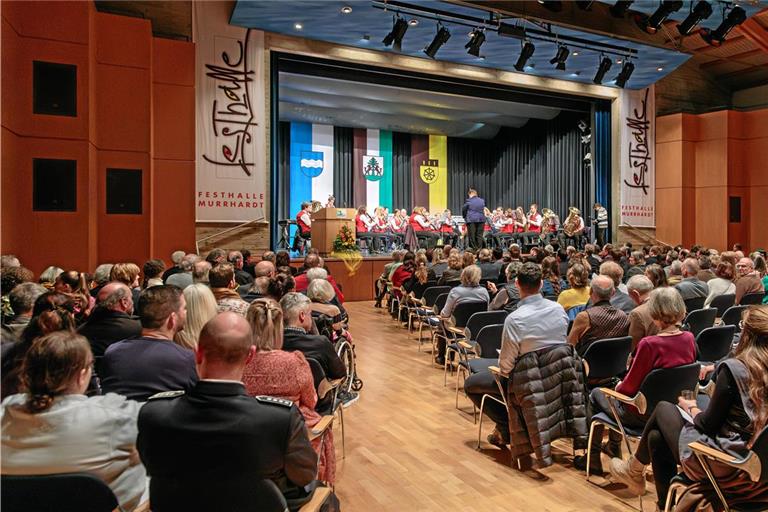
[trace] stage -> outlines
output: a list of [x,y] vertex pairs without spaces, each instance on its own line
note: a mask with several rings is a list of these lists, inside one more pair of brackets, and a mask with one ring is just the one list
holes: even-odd
[[[363,256],[353,275],[344,260],[331,257],[323,258],[326,266],[336,281],[341,287],[346,301],[360,301],[373,300],[375,296],[375,282],[381,274],[385,265],[391,261],[391,256],[386,255],[380,256]],[[300,267],[303,262],[303,258],[294,258],[291,266]]]

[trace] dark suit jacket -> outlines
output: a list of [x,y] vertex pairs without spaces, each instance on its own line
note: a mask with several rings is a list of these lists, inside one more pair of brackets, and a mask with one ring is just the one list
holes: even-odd
[[103,392],[114,392],[138,401],[144,401],[154,394],[166,391],[191,389],[198,380],[196,369],[194,352],[180,346],[169,340],[139,337],[114,343],[108,347],[100,364],[100,375]]
[[79,328],[78,332],[89,340],[94,357],[98,358],[103,356],[108,346],[115,342],[140,336],[142,328],[139,318],[122,312],[100,308],[96,308],[86,323]]
[[249,397],[242,383],[223,381],[201,381],[187,393],[164,393],[165,397],[152,397],[139,412],[137,448],[151,481],[150,496],[153,512],[182,511],[217,511],[260,510],[255,496],[249,496],[249,490],[255,482],[267,478],[272,479],[289,499],[307,495],[303,488],[314,481],[317,470],[317,456],[308,439],[305,423],[299,409],[290,401],[268,397]]
[[312,358],[318,361],[323,369],[327,378],[332,380],[346,376],[346,368],[343,363],[334,350],[333,346],[327,337],[321,335],[305,334],[292,330],[284,330],[283,351],[301,351],[308,358]]

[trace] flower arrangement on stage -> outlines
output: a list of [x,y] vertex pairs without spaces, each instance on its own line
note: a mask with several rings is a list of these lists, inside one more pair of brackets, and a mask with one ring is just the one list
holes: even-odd
[[342,225],[333,243],[333,251],[330,256],[339,258],[344,262],[350,276],[354,275],[362,262],[362,257],[355,241],[355,236],[347,224]]

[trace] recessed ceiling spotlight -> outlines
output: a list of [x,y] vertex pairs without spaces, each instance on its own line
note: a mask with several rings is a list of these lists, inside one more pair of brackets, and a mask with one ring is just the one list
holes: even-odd
[[664,68],[662,67],[657,67],[657,71],[660,72],[664,70]]
[[577,56],[578,56],[580,52],[579,51],[575,51],[570,55]]
[[294,29],[298,30],[302,30],[303,28],[303,24],[299,23],[295,23],[294,25]]
[[616,59],[616,64],[622,64],[623,60],[621,59]]
[[419,24],[419,20],[414,18],[412,19],[410,19],[408,23],[409,23],[410,26],[416,26]]
[[350,14],[352,11],[353,10],[351,6],[346,5],[341,8],[341,13],[344,14]]

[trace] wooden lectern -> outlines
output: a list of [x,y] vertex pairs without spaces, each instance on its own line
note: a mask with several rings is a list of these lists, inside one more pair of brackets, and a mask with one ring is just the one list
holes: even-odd
[[345,224],[349,227],[354,239],[355,231],[355,222],[356,210],[348,208],[337,208],[323,208],[319,210],[311,215],[312,222],[311,231],[311,243],[312,247],[318,250],[321,255],[325,256],[329,254],[333,251],[333,243],[341,228]]

